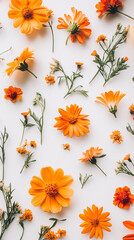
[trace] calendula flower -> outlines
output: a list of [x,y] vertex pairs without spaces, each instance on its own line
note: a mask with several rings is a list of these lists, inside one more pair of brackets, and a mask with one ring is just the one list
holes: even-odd
[[36,148],[37,146],[36,142],[34,141],[30,141],[30,145],[31,147]]
[[59,230],[56,232],[58,238],[65,237],[66,235],[66,230],[57,229]]
[[73,180],[72,176],[68,175],[64,175],[64,173],[62,169],[58,169],[54,171],[52,167],[46,167],[41,169],[41,178],[34,176],[33,177],[30,183],[31,184],[31,188],[29,190],[29,194],[33,196],[34,196],[31,202],[36,207],[41,205],[41,209],[45,212],[49,212],[56,213],[61,211],[63,206],[64,207],[68,207],[70,203],[70,198],[73,194],[73,190],[69,187],[68,187],[73,181]]
[[25,209],[25,211],[24,211],[22,216],[25,221],[27,218],[28,221],[32,221],[33,217],[32,212],[30,209]]
[[122,187],[117,188],[115,192],[114,197],[113,203],[114,205],[120,207],[118,208],[127,209],[131,206],[130,205],[134,203],[134,195],[132,195],[129,187],[125,186],[125,187],[122,188]]
[[115,93],[112,91],[108,91],[110,92],[101,93],[101,96],[95,98],[97,99],[94,101],[102,104],[108,107],[110,113],[112,113],[116,118],[117,107],[119,103],[121,100],[125,95],[124,93],[120,94],[120,91],[116,91]]
[[110,137],[113,141],[113,143],[116,142],[119,144],[121,144],[121,143],[123,140],[121,134],[119,130],[115,130],[117,131],[113,131],[111,135],[110,136]]
[[53,10],[50,10],[46,7],[45,6],[41,6],[42,4],[42,0],[37,0],[35,1],[31,0],[27,1],[23,0],[11,0],[11,2],[9,5],[9,6],[11,9],[8,13],[9,18],[14,19],[14,23],[13,24],[15,28],[19,27],[20,25],[21,32],[27,34],[31,34],[33,31],[33,29],[41,29],[43,23],[45,23],[49,22],[49,16],[51,15],[52,11]]
[[66,44],[67,44],[69,37],[71,37],[71,41],[73,42],[77,40],[81,44],[85,42],[87,36],[87,38],[89,38],[91,34],[91,29],[88,28],[88,27],[90,23],[88,18],[80,11],[79,11],[73,7],[72,6],[71,10],[73,14],[73,17],[72,17],[69,15],[64,14],[66,21],[62,18],[58,18],[59,25],[56,27],[59,29],[67,29],[67,30],[69,34],[68,39],[67,37]]
[[63,130],[64,132],[63,131],[64,136],[69,135],[72,139],[73,135],[74,135],[78,137],[83,136],[84,136],[85,133],[89,133],[89,129],[88,125],[90,124],[90,120],[89,120],[85,118],[89,116],[88,115],[84,115],[80,114],[82,110],[79,106],[75,104],[73,106],[71,103],[70,107],[66,106],[66,110],[64,110],[60,108],[58,110],[61,115],[60,117],[56,117],[55,120],[58,122],[53,126],[55,127],[59,130]]
[[88,209],[84,209],[84,213],[83,214],[79,214],[79,216],[84,222],[79,226],[84,228],[81,233],[84,234],[86,234],[90,232],[90,236],[89,237],[90,239],[94,237],[94,235],[97,240],[99,236],[101,240],[102,238],[103,240],[103,230],[105,230],[109,232],[111,231],[109,227],[113,226],[111,225],[113,224],[109,223],[109,220],[112,220],[109,217],[110,213],[108,212],[104,212],[103,214],[103,208],[102,206],[99,210],[93,203],[92,208],[92,209],[88,207],[86,208]]
[[19,57],[16,58],[11,62],[7,64],[8,68],[5,71],[9,77],[13,74],[15,70],[26,71],[27,71],[33,75],[33,76],[37,78],[28,68],[28,64],[27,62],[28,60],[32,60],[34,59],[33,54],[34,56],[34,52],[29,50],[28,46],[27,48],[24,49],[22,53],[21,53]]
[[56,234],[55,235],[54,231],[49,230],[45,235],[45,239],[54,240],[58,238]]
[[22,98],[23,91],[19,88],[13,87],[14,86],[9,86],[9,87],[4,89],[5,94],[4,98],[5,96],[5,99],[9,99],[12,103],[16,102],[17,100],[21,100]]
[[51,75],[48,76],[48,74],[45,78],[47,84],[51,84],[50,85],[55,83],[55,77]]
[[106,36],[102,35],[100,35],[97,39],[96,41],[97,43],[101,42],[105,42],[103,41],[107,40]]
[[92,164],[95,164],[102,172],[105,176],[106,176],[106,175],[102,169],[98,166],[97,162],[97,158],[102,158],[106,156],[106,154],[101,155],[101,154],[103,150],[102,148],[96,147],[97,148],[92,147],[88,150],[85,151],[87,152],[83,152],[83,156],[84,154],[83,158],[79,159],[80,160],[82,161],[80,162],[84,162],[88,161]]
[[[123,224],[127,229],[134,230],[134,222],[130,221],[124,221]],[[123,240],[133,240],[134,238],[134,234],[129,234],[125,236],[124,235]]]
[[63,144],[64,151],[65,150],[71,151],[70,150],[70,144],[66,143],[67,144]]
[[95,50],[93,50],[93,53],[92,51],[91,56],[96,56],[97,55],[97,51]]
[[131,114],[133,115],[134,113],[134,104],[133,104],[129,107],[130,113]]

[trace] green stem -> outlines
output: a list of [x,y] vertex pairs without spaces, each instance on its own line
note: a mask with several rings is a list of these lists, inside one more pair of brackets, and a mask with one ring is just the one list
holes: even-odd
[[25,162],[20,172],[20,175],[22,173],[25,167]]
[[134,20],[134,17],[129,16],[129,15],[118,10],[117,11],[117,12],[133,20]]
[[99,167],[97,163],[95,163],[95,164],[105,176],[107,176],[103,170]]
[[12,48],[11,46],[9,49],[4,51],[5,52],[0,53],[0,55],[1,55],[11,50]]
[[99,69],[94,76],[89,83],[90,84],[96,77],[100,71]]
[[36,79],[38,77],[31,71],[27,68],[26,71],[33,75]]
[[48,23],[51,30],[52,36],[52,52],[54,52],[54,33],[51,22],[49,21]]
[[4,164],[3,162],[3,166],[2,175],[2,181],[4,181]]
[[70,35],[71,34],[69,34],[66,40],[65,45],[67,45]]
[[24,224],[22,227],[22,234],[20,240],[22,240],[24,233]]
[[23,141],[25,129],[27,127],[23,126],[23,130],[21,139],[20,146],[21,146]]

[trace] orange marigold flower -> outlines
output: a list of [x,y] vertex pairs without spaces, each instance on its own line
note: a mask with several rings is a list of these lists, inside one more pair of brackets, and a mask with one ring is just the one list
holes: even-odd
[[94,51],[90,54],[93,56],[96,56],[97,55],[97,51],[96,50],[92,50]]
[[51,15],[52,11],[53,10],[50,10],[44,6],[40,6],[42,5],[42,0],[37,0],[35,1],[31,0],[27,1],[23,0],[11,0],[11,2],[9,5],[9,6],[11,9],[8,13],[9,18],[14,19],[14,23],[13,24],[15,28],[19,27],[20,25],[21,32],[27,34],[31,34],[33,31],[33,29],[41,29],[43,23],[47,23],[49,20],[49,16]]
[[96,42],[98,43],[102,41],[103,42],[108,39],[105,37],[107,36],[101,35],[97,38]]
[[131,114],[134,114],[134,104],[132,104],[129,108]]
[[35,141],[30,141],[30,146],[34,148],[38,146],[37,145]]
[[124,58],[124,62],[128,61],[128,57],[127,56]]
[[25,209],[25,210],[22,216],[24,220],[28,219],[26,220],[31,221],[33,218],[32,211],[29,209]]
[[50,230],[45,234],[45,238],[50,240],[54,240],[58,238],[56,234],[54,233],[55,232]]
[[67,29],[67,30],[69,33],[69,35],[66,42],[66,45],[69,38],[70,37],[71,37],[71,41],[73,42],[77,40],[81,44],[85,42],[86,38],[86,37],[90,37],[91,33],[91,29],[87,28],[87,25],[88,27],[90,23],[88,18],[80,11],[78,11],[73,7],[72,6],[71,10],[73,14],[73,17],[72,17],[69,15],[64,14],[66,21],[62,18],[58,18],[59,25],[56,27],[59,29]]
[[50,75],[48,77],[48,74],[45,78],[47,84],[51,84],[50,85],[55,83],[55,77]]
[[30,112],[22,112],[21,115],[25,117],[27,117],[28,116]]
[[22,155],[24,155],[28,152],[27,151],[25,146],[20,147],[16,148],[17,152]]
[[114,205],[120,207],[118,208],[127,209],[131,206],[130,205],[134,203],[134,195],[132,195],[129,187],[125,186],[125,187],[122,188],[122,187],[117,188],[115,192],[114,197],[113,203]]
[[56,213],[61,211],[63,206],[64,207],[68,207],[70,203],[70,198],[73,194],[73,190],[69,187],[68,187],[73,181],[73,180],[72,176],[68,175],[64,175],[64,171],[60,168],[54,171],[52,167],[46,167],[41,169],[41,178],[34,176],[33,177],[30,183],[31,184],[31,188],[29,190],[29,194],[34,196],[31,202],[35,207],[40,206],[44,212],[49,212]]
[[[29,50],[28,46],[25,50],[24,48],[24,50],[19,57],[16,58],[11,62],[7,64],[8,68],[5,70],[8,76],[11,76],[15,70],[21,70],[21,68],[27,65],[27,63],[26,61],[28,60],[32,60],[34,59],[33,54],[34,56],[34,52]],[[28,66],[27,66],[27,70],[28,70]],[[25,71],[26,69],[22,70]]]
[[58,238],[60,238],[66,236],[66,230],[57,229],[59,230],[56,232]]
[[120,144],[121,144],[121,143],[123,140],[121,134],[119,130],[116,130],[115,132],[114,130],[110,136],[111,139],[113,139],[113,143],[116,142]]
[[100,97],[96,97],[96,98],[95,102],[101,103],[102,104],[108,107],[108,108],[111,114],[112,113],[116,118],[117,107],[119,103],[121,100],[125,95],[124,93],[120,94],[120,91],[116,91],[115,93],[112,91],[108,91],[110,92],[101,93],[101,96]]
[[64,151],[65,150],[71,151],[70,150],[70,144],[66,143],[67,144],[63,144]]
[[130,154],[127,154],[124,158],[123,160],[129,160],[130,158]]
[[90,161],[92,162],[92,159],[96,157],[102,153],[103,149],[98,147],[94,148],[95,147],[91,147],[88,151],[87,149],[86,152],[83,152],[83,156],[84,154],[83,158],[79,159],[80,160],[83,162]]
[[68,135],[72,138],[74,133],[77,137],[80,137],[80,135],[84,136],[85,133],[89,133],[89,130],[88,125],[90,124],[90,120],[84,118],[88,117],[88,115],[82,115],[80,114],[82,110],[79,106],[75,104],[73,106],[71,103],[70,107],[66,106],[66,111],[60,108],[58,110],[61,115],[60,117],[56,117],[55,120],[58,122],[53,126],[55,127],[59,130],[64,130],[63,135],[64,133],[64,136]]
[[90,232],[90,234],[89,238],[93,238],[95,235],[95,237],[97,240],[99,236],[101,240],[102,238],[103,240],[103,230],[105,230],[109,232],[111,231],[109,227],[113,226],[111,225],[113,224],[109,223],[110,218],[108,217],[110,214],[111,213],[107,212],[102,213],[103,209],[103,207],[102,206],[99,210],[95,205],[92,205],[92,209],[88,207],[86,208],[88,209],[84,209],[84,213],[83,214],[79,214],[79,216],[84,222],[79,226],[84,228],[81,233],[84,234],[86,234]]
[[115,14],[118,10],[118,8],[123,6],[123,4],[121,0],[99,0],[101,1],[97,3],[99,4],[95,4],[97,5],[95,6],[97,10],[95,11],[99,13],[98,17],[100,17],[106,13],[108,13]]
[[[125,227],[131,230],[134,230],[134,222],[130,221],[124,221],[123,223]],[[123,240],[133,240],[134,238],[134,234],[130,234],[125,236],[124,235]]]
[[5,94],[4,98],[5,96],[5,99],[9,99],[10,101],[14,103],[15,102],[18,100],[21,100],[22,98],[23,91],[19,88],[13,87],[14,86],[9,86],[9,87],[4,89]]

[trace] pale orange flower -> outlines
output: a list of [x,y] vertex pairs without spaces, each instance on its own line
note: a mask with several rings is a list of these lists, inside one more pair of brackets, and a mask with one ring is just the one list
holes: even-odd
[[71,103],[70,107],[66,106],[66,111],[60,108],[58,110],[61,115],[60,117],[56,117],[55,120],[58,122],[53,126],[55,127],[59,130],[64,130],[63,134],[65,135],[63,136],[69,135],[72,139],[73,135],[74,135],[78,136],[76,137],[84,136],[85,133],[89,133],[89,129],[88,125],[90,124],[90,120],[89,120],[85,118],[89,116],[87,115],[81,115],[82,108],[79,108],[79,106],[75,104],[73,106]]
[[34,176],[33,177],[30,183],[31,184],[31,188],[29,190],[29,194],[34,196],[31,202],[35,207],[40,206],[44,212],[49,212],[56,213],[61,211],[63,206],[64,207],[68,207],[70,203],[70,198],[73,194],[73,190],[69,187],[68,187],[73,181],[73,180],[72,176],[68,175],[64,175],[64,174],[63,170],[59,168],[55,172],[52,167],[46,167],[41,169],[41,178]]
[[[134,230],[134,222],[130,221],[124,221],[123,223],[124,225],[127,229]],[[133,240],[134,238],[134,234],[129,234],[125,236],[124,235],[123,240]]]
[[49,17],[52,13],[52,10],[50,10],[46,7],[45,6],[41,6],[42,4],[42,0],[19,0],[11,0],[11,2],[9,5],[9,6],[11,9],[8,13],[9,18],[14,19],[14,23],[13,24],[15,28],[19,27],[20,25],[21,32],[27,34],[31,34],[33,31],[33,29],[41,29],[43,23],[47,23],[49,21]]
[[109,227],[113,226],[112,225],[110,222],[109,224],[109,220],[112,220],[109,217],[110,213],[108,212],[101,212],[103,211],[103,207],[102,206],[99,210],[93,203],[92,208],[92,209],[88,207],[86,208],[88,209],[84,209],[84,213],[83,214],[79,214],[79,216],[84,222],[79,226],[84,228],[81,233],[84,234],[86,234],[90,232],[90,236],[89,237],[90,239],[94,237],[94,235],[97,240],[99,236],[101,240],[102,238],[103,240],[103,230],[105,230],[109,232],[111,231]]
[[114,205],[120,207],[118,208],[127,209],[131,206],[130,205],[134,203],[134,195],[132,195],[129,187],[125,186],[125,187],[122,188],[122,187],[117,188],[115,192],[114,197],[113,203]]
[[102,41],[103,42],[108,39],[105,37],[107,36],[101,35],[97,38],[96,42],[98,43]]
[[101,1],[97,3],[99,4],[95,4],[97,5],[95,6],[97,10],[95,11],[99,13],[98,17],[101,17],[103,14],[108,13],[115,14],[118,10],[118,8],[123,6],[123,4],[121,0],[99,0]]
[[55,77],[51,75],[48,76],[48,74],[45,78],[47,84],[51,84],[50,85],[55,83]]
[[66,21],[62,18],[58,18],[59,25],[56,27],[59,29],[67,29],[67,30],[69,33],[69,35],[66,42],[67,45],[68,38],[71,37],[71,41],[73,42],[77,40],[81,44],[85,42],[86,38],[86,37],[90,37],[91,33],[91,29],[87,28],[87,25],[88,27],[90,23],[88,18],[80,11],[78,11],[73,7],[72,6],[71,10],[73,14],[73,17],[72,17],[69,15],[64,14]]
[[95,102],[101,103],[102,104],[108,107],[108,108],[111,114],[112,113],[116,118],[117,107],[119,103],[121,100],[125,95],[124,93],[120,94],[120,91],[116,91],[115,93],[112,91],[108,91],[110,92],[101,93],[101,96],[100,97],[96,97],[96,98]]
[[27,218],[28,221],[32,221],[33,217],[32,212],[30,209],[25,209],[25,210],[22,216],[25,221]]
[[123,140],[121,134],[119,130],[115,130],[117,131],[113,131],[111,135],[110,136],[110,137],[113,141],[113,143],[116,142],[120,144],[121,144],[121,143]]
[[63,144],[64,151],[65,150],[71,151],[70,150],[70,146],[67,142],[66,144]]
[[103,149],[98,147],[94,148],[95,147],[91,147],[88,151],[87,149],[86,152],[83,152],[83,156],[84,154],[83,158],[79,159],[80,160],[83,162],[90,161],[92,161],[92,158],[94,158],[98,156],[102,153]]
[[4,89],[5,94],[4,98],[5,96],[5,99],[9,99],[12,103],[16,102],[17,100],[21,100],[22,98],[23,91],[19,88],[13,87],[14,86],[9,86],[9,87]]
[[90,54],[93,56],[96,56],[97,55],[97,51],[96,50],[92,50],[94,51]]

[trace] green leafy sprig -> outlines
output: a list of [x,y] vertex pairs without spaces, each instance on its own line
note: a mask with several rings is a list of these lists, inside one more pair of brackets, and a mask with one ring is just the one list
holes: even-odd
[[31,127],[35,126],[35,124],[29,123],[28,120],[28,115],[24,115],[24,121],[20,119],[21,122],[23,126],[23,130],[21,139],[20,144],[21,147],[24,137],[25,129],[29,127]]
[[5,145],[8,139],[8,134],[6,130],[6,127],[4,127],[4,132],[2,133],[1,131],[0,141],[0,145],[1,153],[0,158],[2,165],[2,181],[4,181],[4,173],[5,159]]
[[117,164],[118,164],[117,169],[115,169],[116,174],[124,173],[125,174],[129,175],[134,176],[134,172],[131,171],[127,163],[127,162],[131,163],[131,164],[134,168],[134,164],[131,158],[130,158],[127,160],[118,161]]
[[37,160],[33,160],[32,157],[34,153],[26,153],[26,158],[23,166],[20,172],[20,174],[23,172],[24,168],[28,168],[29,167],[31,163],[35,162]]
[[126,126],[127,131],[131,133],[133,135],[134,135],[134,131],[129,123],[128,122],[128,126]]
[[85,174],[84,178],[80,172],[79,179],[79,180],[81,184],[81,187],[82,189],[90,177],[92,177],[92,175],[87,175],[87,172],[86,175]]

